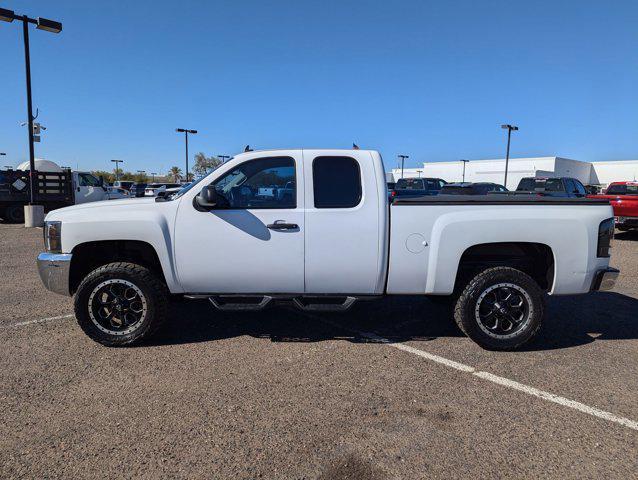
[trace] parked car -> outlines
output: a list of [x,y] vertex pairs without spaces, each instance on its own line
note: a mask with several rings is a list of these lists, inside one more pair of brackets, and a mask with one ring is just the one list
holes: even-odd
[[112,186],[117,188],[121,188],[125,190],[130,191],[130,190],[132,186],[135,182],[131,181],[127,181],[123,180],[124,181],[117,180],[119,181],[114,181]]
[[562,197],[573,197],[578,198],[587,196],[587,191],[581,182],[577,179],[569,177],[526,177],[521,179],[516,190],[516,194],[534,194],[539,196]]
[[402,178],[397,181],[394,189],[391,194],[392,198],[399,197],[411,197],[430,196],[437,195],[441,189],[447,182],[439,178]]
[[608,187],[603,195],[590,195],[589,198],[602,199],[608,199],[613,209],[617,228],[622,231],[627,231],[633,229],[638,229],[638,182],[613,182]]
[[157,196],[160,192],[164,192],[169,188],[179,188],[182,186],[178,183],[150,183],[145,189],[145,196]]
[[[37,260],[41,279],[50,291],[75,296],[75,313],[80,327],[95,341],[112,346],[131,345],[149,337],[166,318],[170,298],[206,299],[219,310],[259,310],[274,302],[290,303],[305,311],[345,310],[358,300],[387,295],[436,295],[453,297],[456,322],[468,336],[485,348],[505,350],[516,348],[536,336],[544,316],[544,295],[578,294],[612,287],[619,272],[609,267],[610,247],[614,229],[613,211],[608,202],[589,199],[494,196],[395,198],[388,207],[383,164],[379,152],[363,150],[302,150],[253,151],[240,154],[172,197],[99,203],[53,211],[47,214],[44,233],[46,251]],[[260,197],[257,192],[272,185],[289,186],[294,195]]]
[[146,183],[134,183],[131,187],[130,191],[130,195],[133,197],[144,197],[147,185]]
[[126,198],[130,198],[130,193],[129,191],[122,188],[111,186],[105,188],[107,188],[107,195],[109,200],[112,200]]
[[473,183],[467,182],[461,182],[459,183],[448,183],[441,188],[440,193],[442,195],[446,194],[451,195],[486,195],[493,192],[509,192],[504,186],[498,184],[486,182],[477,182]]

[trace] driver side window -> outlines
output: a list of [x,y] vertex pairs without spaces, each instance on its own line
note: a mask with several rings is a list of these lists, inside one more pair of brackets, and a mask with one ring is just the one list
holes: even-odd
[[97,178],[92,175],[88,174],[80,173],[79,176],[79,182],[80,186],[99,186],[99,182]]
[[296,208],[296,188],[295,165],[294,159],[290,157],[267,157],[248,161],[239,165],[214,182],[215,190],[229,202],[226,208],[233,209],[289,209]]

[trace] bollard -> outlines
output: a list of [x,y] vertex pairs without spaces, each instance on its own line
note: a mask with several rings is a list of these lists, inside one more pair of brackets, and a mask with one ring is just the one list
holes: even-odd
[[41,205],[24,205],[24,212],[25,226],[26,228],[41,227],[44,225],[44,207]]

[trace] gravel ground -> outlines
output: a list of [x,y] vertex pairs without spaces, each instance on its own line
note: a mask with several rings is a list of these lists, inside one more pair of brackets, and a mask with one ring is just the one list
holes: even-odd
[[[172,308],[171,320],[151,343],[131,349],[108,349],[88,340],[70,317],[19,325],[28,321],[71,314],[71,300],[45,291],[38,280],[34,259],[42,244],[41,231],[0,224],[0,402],[3,418],[0,428],[0,478],[79,478],[116,477],[352,479],[496,477],[631,478],[638,472],[638,431],[498,385],[396,348],[408,346],[638,421],[638,234],[618,233],[612,263],[623,271],[615,292],[549,299],[549,315],[538,339],[521,352],[501,353],[483,351],[457,331],[445,309],[422,298],[404,297],[364,303],[345,314],[310,315],[279,307],[256,313],[230,314],[213,311],[205,302],[184,302]],[[373,341],[359,332],[373,332],[395,343],[389,345]]]

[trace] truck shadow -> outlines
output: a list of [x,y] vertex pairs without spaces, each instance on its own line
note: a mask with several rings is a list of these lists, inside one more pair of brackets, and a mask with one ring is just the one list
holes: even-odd
[[[436,304],[424,297],[392,297],[384,299],[360,303],[346,313],[305,313],[291,307],[279,306],[256,312],[218,312],[205,301],[184,301],[172,307],[170,318],[163,327],[146,345],[164,345],[206,342],[245,336],[268,339],[273,342],[317,342],[329,340],[344,340],[355,343],[375,343],[374,334],[392,342],[427,341],[449,337],[464,337],[453,321],[449,307]],[[569,348],[601,340],[638,339],[638,299],[617,293],[601,292],[583,296],[550,298],[545,322],[537,338],[521,351],[533,351]],[[361,332],[371,332],[373,338]]]

